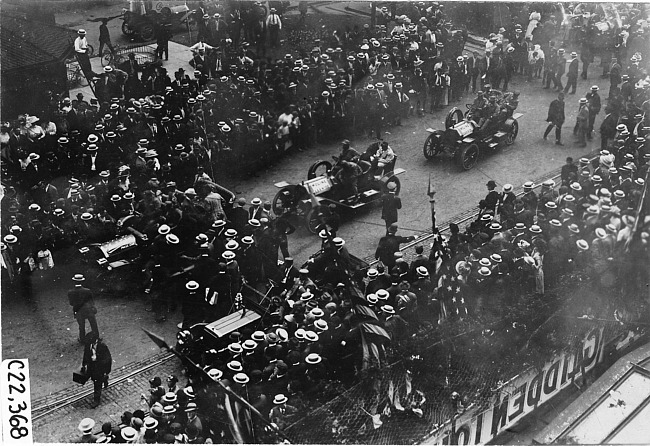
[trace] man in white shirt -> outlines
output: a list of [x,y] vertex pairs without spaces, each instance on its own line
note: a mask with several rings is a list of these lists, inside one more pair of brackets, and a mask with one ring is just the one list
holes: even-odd
[[92,69],[89,58],[88,53],[88,45],[86,37],[86,31],[83,29],[78,29],[78,36],[74,42],[74,48],[76,55],[78,61],[83,71],[87,78],[97,77],[98,76]]
[[267,18],[266,24],[269,31],[269,35],[271,47],[276,48],[279,46],[279,32],[282,27],[282,23],[280,18],[277,13],[275,8],[271,8],[269,15]]

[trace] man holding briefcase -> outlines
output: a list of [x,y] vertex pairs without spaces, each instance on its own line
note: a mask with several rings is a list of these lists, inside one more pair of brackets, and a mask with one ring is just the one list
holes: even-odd
[[111,371],[112,365],[112,357],[108,348],[98,336],[96,332],[90,332],[86,337],[86,344],[84,349],[84,353],[81,371],[81,375],[84,375],[92,380],[94,385],[94,398],[90,408],[96,408],[100,403],[102,388],[102,384],[106,389],[108,386],[108,376]]

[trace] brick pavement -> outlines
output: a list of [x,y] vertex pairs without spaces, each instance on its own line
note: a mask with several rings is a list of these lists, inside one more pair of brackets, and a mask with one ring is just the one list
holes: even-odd
[[[114,425],[120,422],[121,416],[127,410],[132,412],[137,409],[147,410],[147,406],[140,398],[140,394],[147,391],[149,387],[148,379],[157,375],[164,379],[168,374],[175,374],[180,377],[181,385],[185,384],[182,374],[181,362],[173,357],[167,360],[168,354],[161,352],[140,361],[130,363],[111,377],[108,389],[103,390],[102,395],[101,405],[94,410],[89,406],[92,401],[92,382],[88,382],[83,388],[79,386],[71,387],[32,402],[33,415],[39,417],[33,421],[34,441],[40,443],[66,443],[75,441],[80,435],[77,427],[80,420],[86,417],[93,418],[96,422],[96,431],[100,429],[102,422],[111,421]],[[90,395],[71,404],[58,408],[35,410],[48,404],[53,404],[58,399],[67,395],[80,393],[80,390],[90,391]],[[132,374],[143,367],[154,364],[159,360],[165,360],[143,372]]]

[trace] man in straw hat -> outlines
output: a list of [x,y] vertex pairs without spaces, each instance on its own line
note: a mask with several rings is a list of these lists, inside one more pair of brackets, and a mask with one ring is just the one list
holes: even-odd
[[99,333],[99,331],[95,315],[97,311],[94,304],[93,294],[90,289],[83,286],[85,278],[82,274],[75,274],[72,279],[76,285],[68,293],[69,304],[73,307],[73,314],[79,325],[79,335],[78,342],[83,344],[86,336],[85,327],[85,321],[88,320],[90,324],[92,332]]

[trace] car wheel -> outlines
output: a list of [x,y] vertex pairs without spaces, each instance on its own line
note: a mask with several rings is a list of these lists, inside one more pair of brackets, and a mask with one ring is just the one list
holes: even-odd
[[457,107],[453,107],[448,113],[448,114],[445,121],[445,125],[446,129],[448,129],[452,127],[456,124],[462,121],[463,121],[463,114],[461,110]]
[[432,159],[444,150],[443,141],[444,131],[435,131],[429,135],[424,144],[423,151],[425,158]]
[[465,145],[458,151],[456,156],[459,167],[464,170],[469,170],[473,168],[476,164],[478,160],[479,154],[479,146],[475,143],[470,143],[472,144]]
[[382,189],[382,193],[385,194],[389,193],[389,190],[387,186],[390,182],[395,183],[396,187],[394,190],[395,194],[398,195],[400,191],[401,187],[401,185],[400,181],[398,177],[394,175],[390,176],[390,178],[389,176],[385,182],[383,182]]
[[321,223],[314,208],[310,209],[305,218],[305,222],[308,229],[310,233],[314,234],[318,234],[319,230],[321,226]]
[[518,121],[514,120],[505,138],[505,141],[506,145],[511,145],[514,143],[516,138],[518,134]]
[[308,171],[308,179],[313,179],[319,176],[328,175],[332,168],[332,164],[328,161],[324,160],[320,160],[315,163],[311,165]]
[[272,208],[274,213],[278,216],[285,214],[287,212],[296,212],[297,210],[298,204],[301,198],[300,193],[302,186],[296,185],[290,185],[282,188],[277,192],[272,202]]

